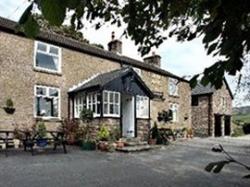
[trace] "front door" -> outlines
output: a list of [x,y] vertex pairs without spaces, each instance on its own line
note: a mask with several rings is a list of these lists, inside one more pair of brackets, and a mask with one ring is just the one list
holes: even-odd
[[225,136],[230,136],[231,132],[231,116],[225,116],[224,121],[224,129],[225,127],[224,132]]
[[222,120],[221,115],[215,115],[215,119],[214,130],[214,135],[215,137],[219,137],[222,136],[221,125],[222,121],[220,120]]
[[122,133],[123,137],[132,138],[130,137],[135,137],[135,106],[134,101],[135,103],[134,96],[128,95],[122,95]]

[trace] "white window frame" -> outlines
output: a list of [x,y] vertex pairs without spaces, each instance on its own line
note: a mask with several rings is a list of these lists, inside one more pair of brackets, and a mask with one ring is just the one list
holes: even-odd
[[84,103],[85,97],[85,95],[76,95],[74,98],[74,118],[80,118],[80,112],[82,112],[78,109],[82,108],[83,109],[86,105],[86,103]]
[[[145,96],[143,96],[137,95],[136,98],[136,117],[139,118],[144,119],[148,119],[149,117],[149,98]],[[141,109],[140,106],[137,106],[141,104],[138,102],[141,102],[142,100],[144,104],[142,105],[146,105],[144,106],[148,107],[143,109],[147,110],[147,115],[139,115],[143,112],[138,111]]]
[[[102,100],[103,100],[102,108],[103,110],[103,116],[106,117],[120,117],[120,113],[121,101],[121,97],[119,92],[111,91],[104,90],[102,94],[103,98]],[[111,114],[110,111],[110,104],[117,105],[118,105],[118,114]],[[110,95],[112,92],[114,96],[112,104],[110,101]],[[107,114],[104,113],[104,106],[106,103],[108,107],[107,110]],[[118,103],[115,102],[115,94],[118,94]],[[104,94],[107,93],[107,101],[104,101]]]
[[[178,96],[178,87],[177,83],[178,85],[178,80],[173,78],[169,78],[168,89],[169,89],[168,93],[169,91],[169,95],[174,96]],[[174,85],[175,87],[175,91],[173,94],[171,90],[171,85]]]
[[[179,104],[175,103],[170,103],[169,109],[172,110],[172,122],[175,122],[173,123],[178,122],[179,122]],[[176,119],[174,119],[174,113],[176,110]]]
[[[35,41],[34,50],[34,64],[33,64],[35,69],[44,71],[54,73],[60,73],[62,72],[61,67],[61,58],[62,60],[61,56],[62,54],[61,52],[61,48],[54,45],[53,45],[46,43],[38,41]],[[37,66],[36,65],[36,58],[37,52],[45,54],[50,56],[54,56],[58,57],[58,70],[54,70],[50,69]],[[47,46],[47,50],[46,52],[38,50],[38,45],[39,43]],[[50,53],[49,52],[50,47],[53,47],[58,49],[58,55],[54,55]]]
[[[34,116],[35,118],[50,119],[61,119],[61,95],[60,88],[56,87],[49,86],[39,85],[35,85],[34,88]],[[53,96],[49,96],[49,89],[56,89],[58,92],[58,117],[48,116],[37,116],[36,99],[36,97],[39,96],[49,98],[53,98]],[[46,90],[46,96],[42,95],[37,95],[37,88],[45,88]]]
[[[93,110],[93,105],[95,105],[96,111],[97,111],[98,104],[101,106],[99,107],[103,107],[101,105],[101,101],[96,100],[98,99],[97,95],[101,93],[88,93],[86,96],[86,108],[92,111],[93,111],[93,116],[94,117],[100,117],[101,113],[98,113],[94,111]],[[90,102],[91,104],[91,108],[89,108],[89,101],[92,101]],[[96,97],[95,98],[95,102],[93,102],[93,98],[92,96]],[[91,100],[90,98],[91,96]]]

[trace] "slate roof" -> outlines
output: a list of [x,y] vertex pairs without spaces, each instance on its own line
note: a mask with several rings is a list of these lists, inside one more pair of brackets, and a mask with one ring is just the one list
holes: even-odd
[[[182,81],[189,82],[183,78],[180,77],[160,68],[145,63],[141,61],[130,58],[126,56],[116,54],[116,53],[101,49],[86,43],[80,42],[76,40],[71,39],[58,34],[46,32],[44,31],[40,31],[40,32],[36,38],[36,39],[53,44],[81,52],[96,56],[107,59],[112,60],[119,63],[124,64],[130,65],[135,67],[150,71],[158,74],[170,77],[175,78]],[[16,27],[18,25],[17,22],[12,21],[8,19],[1,17],[0,18],[0,30],[10,33],[25,37],[24,33],[22,32],[17,32]]]
[[132,68],[128,67],[123,67],[123,68],[115,70],[105,73],[96,75],[88,80],[77,86],[69,90],[69,93],[74,93],[92,88],[101,88],[103,87],[112,81],[116,79],[124,76],[128,74],[129,73],[133,73],[135,77],[139,81],[149,94],[152,98],[154,95],[148,87],[144,82],[137,74]]
[[[192,89],[192,96],[205,95],[209,94],[213,94],[216,90],[214,86],[211,86],[211,83],[207,84],[209,85],[204,86],[199,82],[198,82],[195,88]],[[233,100],[234,97],[232,92],[226,80],[227,79],[224,79],[224,83],[225,83],[227,90],[228,88],[229,93]]]

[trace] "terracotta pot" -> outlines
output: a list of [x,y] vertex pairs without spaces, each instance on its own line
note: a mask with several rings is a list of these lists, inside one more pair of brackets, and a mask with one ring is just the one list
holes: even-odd
[[116,147],[119,148],[123,148],[124,146],[124,142],[122,141],[117,141],[116,143]]
[[100,141],[98,145],[98,148],[102,151],[108,151],[108,142],[104,141]]
[[157,139],[151,139],[151,137],[148,141],[149,145],[155,145],[157,141]]

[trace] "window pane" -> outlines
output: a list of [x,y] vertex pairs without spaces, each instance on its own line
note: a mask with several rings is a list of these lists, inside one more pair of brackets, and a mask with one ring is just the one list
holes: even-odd
[[119,103],[119,94],[117,92],[115,95],[115,103]]
[[104,114],[108,114],[108,104],[104,104],[103,111]]
[[100,114],[101,110],[101,104],[97,104],[97,114]]
[[39,95],[46,95],[46,88],[42,87],[36,87],[36,94]]
[[114,105],[114,114],[119,114],[119,105]]
[[36,57],[36,66],[39,67],[52,70],[58,70],[58,57],[54,57],[49,55],[37,52]]
[[104,102],[108,102],[108,93],[106,92],[104,92],[104,99],[103,97],[104,101]]
[[50,51],[49,52],[55,55],[58,55],[59,54],[58,49],[59,48],[51,47],[50,46]]
[[108,105],[111,106],[109,108],[109,112],[110,114],[114,114],[114,105],[112,104]]
[[58,117],[58,113],[59,109],[58,106],[59,108],[58,99],[59,98],[53,98],[53,105],[52,103],[53,107],[52,105],[53,109],[51,112],[51,116],[56,117]]
[[98,92],[97,97],[97,102],[100,102],[101,100],[101,96]]
[[58,90],[53,88],[50,88],[49,91],[49,96],[57,97],[58,95]]
[[112,103],[114,102],[114,93],[110,92],[109,97],[109,102]]
[[44,52],[48,51],[47,50],[47,46],[45,44],[39,43],[38,42],[37,49]]

